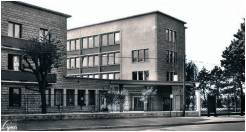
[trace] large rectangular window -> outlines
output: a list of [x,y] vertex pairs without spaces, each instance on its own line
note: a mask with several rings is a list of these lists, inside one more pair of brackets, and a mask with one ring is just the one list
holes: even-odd
[[43,29],[42,27],[39,31],[39,41],[41,42],[47,40],[45,41],[49,40],[48,31],[48,29]]
[[67,89],[66,94],[67,94],[66,97],[67,106],[74,106],[74,98],[75,100],[74,90],[70,89]]
[[83,67],[87,67],[88,65],[88,57],[86,56],[82,58],[82,65]]
[[91,67],[93,67],[93,56],[89,56],[88,66]]
[[138,71],[138,80],[143,80],[143,71]]
[[108,44],[108,36],[109,35],[105,34],[103,35],[102,36],[102,46],[107,46]]
[[116,53],[115,54],[115,64],[119,64],[120,57],[120,53],[118,52]]
[[166,53],[166,62],[171,63],[176,63],[177,59],[177,52],[167,50]]
[[63,104],[63,89],[56,89],[54,90],[55,98],[55,105],[58,106],[62,106]]
[[21,24],[20,24],[9,22],[8,25],[8,36],[11,37],[17,38],[21,38]]
[[109,45],[114,45],[114,33],[110,33],[109,35],[108,33],[108,41]]
[[132,73],[132,80],[149,80],[149,71],[135,71],[133,72]]
[[132,72],[132,80],[138,80],[137,74],[136,70],[135,72]]
[[108,62],[107,55],[108,54],[103,54],[102,57],[102,65],[107,65],[108,64],[107,60]]
[[20,69],[20,65],[21,67],[20,63],[21,63],[20,57],[21,56],[17,55],[8,54],[8,69],[10,70],[19,71]]
[[117,33],[115,33],[114,38],[115,40],[114,39],[115,43],[116,44],[120,44],[120,33],[118,31]]
[[114,75],[115,74],[112,73],[108,74],[108,79],[114,79]]
[[93,37],[89,37],[89,43],[87,44],[89,44],[88,48],[93,48],[94,47],[93,44]]
[[169,30],[167,28],[165,31],[165,37],[168,42],[169,39]]
[[71,64],[69,65],[71,65],[71,69],[75,68],[75,58],[71,58],[70,62],[71,60]]
[[99,36],[97,35],[98,36],[94,36],[94,45],[95,47],[99,47],[99,41],[100,43],[99,38]]
[[109,55],[108,53],[108,65],[110,65],[114,64],[114,53],[110,53]]
[[169,30],[169,41],[172,42],[172,30]]
[[78,90],[78,100],[77,98],[78,102],[78,105],[81,106],[85,106],[86,105],[85,102],[85,90]]
[[94,55],[94,66],[98,66],[99,64],[99,58],[97,54],[95,57]]
[[76,68],[80,68],[80,58],[78,58],[80,57],[76,58]]
[[75,50],[75,40],[72,40],[70,41],[71,51]]
[[88,90],[89,94],[89,105],[95,105],[95,90]]
[[148,58],[149,60],[149,55],[148,51],[150,50],[147,49],[142,49],[138,50],[133,50],[132,53],[132,62],[143,62],[147,61]]
[[21,89],[19,88],[9,88],[9,106],[16,107],[20,107],[21,105]]
[[80,39],[77,39],[76,42],[76,50],[80,50],[80,46],[81,44],[80,43]]
[[83,38],[82,41],[82,47],[83,49],[87,49],[88,47],[88,39],[87,38]]

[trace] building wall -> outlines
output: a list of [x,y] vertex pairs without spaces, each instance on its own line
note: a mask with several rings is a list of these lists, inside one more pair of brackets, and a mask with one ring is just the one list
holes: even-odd
[[[42,28],[52,30],[51,32],[53,32],[57,38],[57,39],[61,41],[59,45],[60,50],[65,51],[66,35],[67,26],[66,17],[48,12],[25,6],[11,2],[1,2],[1,35],[4,36],[8,36],[8,22],[13,22],[17,23],[22,24],[22,35],[21,39],[25,39],[28,40],[32,38],[36,38],[39,36],[39,32],[40,28]],[[66,70],[64,70],[66,56],[63,56],[63,59],[61,59],[62,66],[57,70],[57,74],[58,80],[61,79],[64,74],[66,74]],[[4,62],[8,62],[7,59],[8,59],[5,53],[1,53],[3,54],[1,58],[2,59],[2,63]],[[6,68],[6,64],[1,68]]]
[[[174,20],[166,16],[158,14],[157,17],[157,50],[158,48],[157,55],[158,60],[157,62],[157,66],[158,80],[162,81],[166,81],[166,75],[167,71],[171,72],[172,71],[176,72],[178,75],[178,81],[183,81],[183,69],[184,65],[185,47],[185,30],[184,23]],[[173,43],[166,41],[165,36],[165,29],[170,29],[176,31],[176,35],[177,35],[176,39],[176,43]],[[171,64],[166,62],[167,57],[166,59],[167,54],[166,50],[169,50],[177,52],[177,60],[176,64]]]
[[[80,28],[68,31],[68,40],[77,38],[81,38],[87,36],[96,35],[110,32],[119,31],[120,31],[121,40],[120,47],[120,52],[121,56],[120,63],[120,75],[121,79],[130,80],[132,80],[132,71],[138,71],[149,70],[150,76],[149,75],[150,80],[156,80],[157,78],[156,67],[156,61],[155,59],[151,59],[147,62],[136,63],[132,63],[132,50],[145,49],[149,49],[149,56],[152,58],[156,58],[156,39],[155,32],[156,28],[155,23],[155,16],[154,14],[151,14],[147,15],[133,18],[116,21],[111,22],[97,25]],[[104,48],[108,48],[110,47],[106,47]],[[93,51],[90,52],[93,53]]]

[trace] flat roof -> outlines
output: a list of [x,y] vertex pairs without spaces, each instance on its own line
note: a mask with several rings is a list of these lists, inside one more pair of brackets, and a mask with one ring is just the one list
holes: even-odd
[[[48,12],[54,14],[66,17],[67,18],[71,17],[71,15],[66,14],[59,12],[55,11],[45,8],[34,5],[27,3],[19,1],[7,1],[5,2],[10,2],[21,5],[28,7],[34,8],[39,10]],[[2,2],[4,2],[3,0]]]
[[157,10],[158,11],[154,11],[141,14],[131,16],[120,18],[107,21],[97,23],[83,26],[78,27],[69,29],[67,31],[75,30],[77,29],[93,26],[102,24],[118,21],[128,19],[138,17],[147,15],[152,14],[160,14],[168,17],[178,21],[184,24],[186,24],[186,22],[181,20],[169,15]]

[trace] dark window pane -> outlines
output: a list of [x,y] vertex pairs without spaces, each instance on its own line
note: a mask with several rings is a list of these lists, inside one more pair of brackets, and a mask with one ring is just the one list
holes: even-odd
[[166,72],[166,81],[169,81],[169,72]]
[[20,88],[9,88],[9,106],[18,107],[22,106],[21,105],[21,92]]
[[169,50],[167,50],[166,58],[166,62],[169,62]]
[[63,89],[56,89],[54,90],[55,96],[55,104],[56,106],[60,106],[63,105]]
[[74,106],[74,100],[75,96],[74,95],[74,90],[68,89],[67,88],[66,95],[67,93],[66,98],[67,106]]
[[144,61],[144,50],[139,50],[139,59],[138,57],[139,61],[140,62]]
[[150,50],[146,49],[144,51],[144,61],[147,61],[149,59],[149,55],[148,51]]
[[144,71],[144,80],[149,80],[149,71]]
[[138,71],[138,80],[143,80],[143,71]]
[[89,105],[95,105],[95,90],[90,90],[88,91],[89,93]]
[[13,55],[9,54],[8,55],[8,68],[9,70],[13,70]]
[[137,80],[137,72],[132,72],[132,80]]
[[85,106],[86,105],[85,102],[85,90],[78,90],[78,105],[81,106]]

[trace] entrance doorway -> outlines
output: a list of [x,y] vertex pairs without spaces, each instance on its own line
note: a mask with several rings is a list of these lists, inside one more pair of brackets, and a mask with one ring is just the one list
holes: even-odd
[[143,111],[144,109],[144,105],[143,101],[139,100],[142,98],[138,97],[133,97],[133,102],[134,106],[133,104],[134,108],[133,110],[136,111]]

